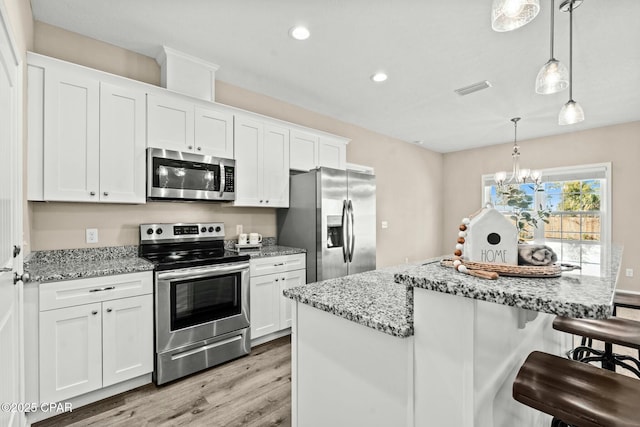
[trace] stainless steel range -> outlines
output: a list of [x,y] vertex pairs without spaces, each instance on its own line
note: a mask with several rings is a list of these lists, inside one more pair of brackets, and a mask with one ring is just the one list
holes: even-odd
[[206,223],[190,224],[179,223],[175,224],[140,224],[140,255],[155,264],[155,360],[154,381],[159,385],[249,353],[250,349],[249,318],[249,256],[229,253],[224,250],[224,223]]

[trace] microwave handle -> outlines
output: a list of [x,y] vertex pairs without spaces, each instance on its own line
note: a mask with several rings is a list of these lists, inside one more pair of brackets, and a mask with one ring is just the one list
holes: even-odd
[[224,191],[226,183],[225,170],[224,164],[220,163],[220,174],[221,178],[220,185],[220,196],[223,196]]

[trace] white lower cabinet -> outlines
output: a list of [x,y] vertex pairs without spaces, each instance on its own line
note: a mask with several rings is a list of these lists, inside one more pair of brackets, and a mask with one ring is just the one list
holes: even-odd
[[290,328],[292,315],[291,307],[292,301],[282,295],[283,290],[295,286],[304,285],[306,281],[305,254],[281,256],[251,259],[250,294],[251,338],[253,340]]
[[152,272],[144,272],[98,278],[73,280],[40,285],[40,307],[39,322],[39,396],[41,402],[57,402],[153,372],[153,315]]

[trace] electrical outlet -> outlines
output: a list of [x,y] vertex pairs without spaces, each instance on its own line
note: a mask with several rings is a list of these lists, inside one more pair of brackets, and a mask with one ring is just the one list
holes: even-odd
[[94,228],[87,228],[86,231],[86,243],[90,244],[91,243],[98,243],[98,229]]
[[381,221],[381,228],[383,229],[387,229],[388,227],[388,222],[386,221]]
[[243,233],[243,225],[239,224],[240,225],[236,225],[236,234],[238,234],[238,235],[242,233]]
[[633,269],[629,268],[627,268],[626,271],[626,277],[633,277]]

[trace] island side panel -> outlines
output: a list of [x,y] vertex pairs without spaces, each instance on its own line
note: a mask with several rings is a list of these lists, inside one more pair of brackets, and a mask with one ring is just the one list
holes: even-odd
[[415,426],[434,425],[465,427],[503,427],[516,425],[537,426],[548,426],[551,418],[517,402],[511,397],[512,383],[521,365],[531,351],[536,350],[559,354],[566,348],[569,338],[553,330],[551,324],[554,316],[502,305],[416,288],[414,295],[415,389]]
[[413,337],[399,338],[355,323],[296,301],[292,348],[292,394],[293,426],[316,427],[337,426],[413,426]]

